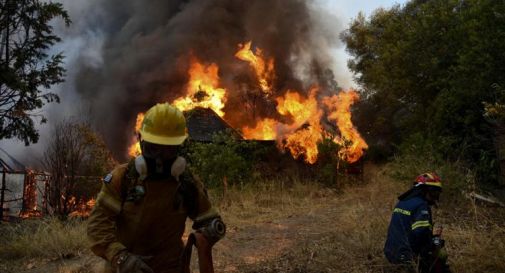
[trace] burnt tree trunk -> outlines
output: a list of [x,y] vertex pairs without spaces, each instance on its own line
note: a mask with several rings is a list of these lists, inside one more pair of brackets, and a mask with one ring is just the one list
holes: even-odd
[[3,221],[4,204],[6,184],[6,175],[5,168],[2,174],[2,185],[0,191],[0,222]]

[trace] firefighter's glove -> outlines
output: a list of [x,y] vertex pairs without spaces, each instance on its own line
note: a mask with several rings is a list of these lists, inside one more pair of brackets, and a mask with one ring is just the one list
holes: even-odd
[[205,224],[201,225],[197,230],[197,232],[202,233],[205,237],[210,245],[211,246],[215,244],[218,241],[223,238],[226,232],[226,227],[224,223],[221,219],[222,218],[218,217],[205,222]]
[[117,258],[115,258],[113,262],[114,262],[117,269],[116,272],[119,273],[154,273],[154,271],[144,262],[152,257],[141,256],[126,252],[119,253]]

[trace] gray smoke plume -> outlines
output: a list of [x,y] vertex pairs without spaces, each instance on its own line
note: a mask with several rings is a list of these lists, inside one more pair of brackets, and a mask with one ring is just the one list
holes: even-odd
[[225,119],[235,126],[254,125],[254,117],[274,115],[275,105],[266,98],[262,98],[253,117],[245,111],[233,111],[242,108],[243,100],[256,85],[254,73],[247,64],[234,57],[240,43],[253,41],[253,46],[261,48],[266,56],[275,58],[276,80],[273,97],[283,94],[288,88],[304,92],[311,84],[318,84],[324,87],[326,92],[334,92],[335,86],[331,69],[331,49],[339,46],[338,34],[343,28],[339,20],[309,1],[297,0],[209,0],[177,1],[155,0],[146,1],[126,0],[91,0],[85,1],[61,0],[72,17],[74,23],[70,29],[62,29],[64,39],[74,37],[79,52],[71,52],[70,75],[67,84],[69,89],[75,88],[85,109],[89,109],[90,119],[96,127],[105,137],[107,143],[117,158],[122,159],[132,136],[136,113],[145,111],[157,102],[170,101],[184,94],[188,76],[189,59],[194,56],[204,63],[217,63],[222,84],[229,94]]

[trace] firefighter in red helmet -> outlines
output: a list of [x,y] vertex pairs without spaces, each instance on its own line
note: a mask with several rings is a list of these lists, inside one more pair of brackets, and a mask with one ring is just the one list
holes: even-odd
[[416,266],[419,273],[435,273],[450,272],[446,262],[447,257],[443,248],[444,241],[441,238],[441,231],[433,232],[433,226],[431,206],[437,204],[442,190],[442,182],[439,176],[433,172],[429,172],[420,175],[416,178],[413,187],[403,194],[398,197],[399,201],[395,207],[392,216],[384,249],[385,256],[391,263],[399,265],[408,272],[416,272]]

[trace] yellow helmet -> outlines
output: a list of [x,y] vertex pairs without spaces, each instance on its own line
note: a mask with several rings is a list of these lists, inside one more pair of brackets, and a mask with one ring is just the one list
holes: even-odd
[[139,131],[142,140],[151,143],[163,145],[181,145],[187,137],[186,121],[182,112],[177,109],[177,108],[166,103],[159,103],[149,109],[144,116],[141,127]]

